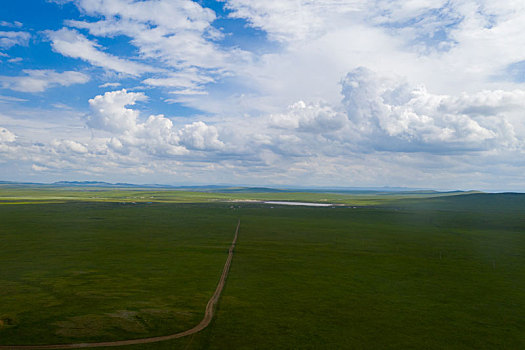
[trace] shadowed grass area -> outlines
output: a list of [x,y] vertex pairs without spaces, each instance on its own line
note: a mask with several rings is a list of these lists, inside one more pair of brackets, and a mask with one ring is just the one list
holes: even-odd
[[[228,348],[242,349],[259,348],[285,349],[296,348],[436,349],[449,348],[461,349],[520,348],[525,347],[524,322],[525,306],[525,221],[517,215],[511,223],[509,216],[503,222],[496,213],[454,218],[440,211],[406,211],[377,209],[281,208],[277,211],[254,209],[243,212],[243,228],[236,258],[214,327],[202,335],[202,341],[195,348],[223,349]],[[484,225],[470,225],[476,217],[485,221]]]
[[273,207],[257,204],[228,205],[214,204],[138,204],[84,203],[16,205],[0,206],[1,250],[0,275],[7,289],[2,289],[0,312],[11,324],[0,328],[2,343],[28,342],[41,343],[70,339],[75,341],[133,338],[169,333],[189,328],[198,322],[219,277],[235,227],[237,217],[241,217],[241,229],[229,277],[215,318],[209,328],[196,335],[174,341],[125,347],[129,349],[399,349],[525,349],[525,214],[522,196],[505,194],[452,196],[444,198],[388,200],[383,206],[352,208]]

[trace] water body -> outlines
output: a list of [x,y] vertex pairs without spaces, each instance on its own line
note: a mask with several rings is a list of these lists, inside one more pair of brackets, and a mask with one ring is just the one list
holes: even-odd
[[333,206],[333,204],[327,203],[317,203],[301,202],[297,202],[279,201],[267,201],[263,202],[266,204],[283,205],[302,206],[306,206],[323,207],[328,207]]

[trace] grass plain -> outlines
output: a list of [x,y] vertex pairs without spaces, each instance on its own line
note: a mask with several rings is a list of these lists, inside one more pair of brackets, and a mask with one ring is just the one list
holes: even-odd
[[[525,348],[525,194],[406,195],[361,195],[309,193],[209,193],[138,190],[61,190],[7,189],[0,192],[0,286],[0,344],[59,343],[135,338],[173,333],[198,324],[217,282],[239,217],[241,228],[230,274],[213,323],[199,334],[174,341],[125,347],[131,349],[461,349]],[[322,201],[342,203],[349,206],[321,208],[277,206],[243,202],[224,203],[220,201],[240,199]]]

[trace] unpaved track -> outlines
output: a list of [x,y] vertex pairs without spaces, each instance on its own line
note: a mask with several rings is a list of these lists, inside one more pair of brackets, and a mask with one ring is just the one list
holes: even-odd
[[110,347],[132,345],[158,342],[175,339],[194,334],[202,330],[208,326],[214,315],[215,311],[215,307],[220,297],[228,275],[239,230],[240,224],[240,220],[239,220],[231,246],[230,245],[228,256],[225,264],[218,284],[214,293],[206,305],[205,314],[201,322],[191,329],[178,333],[162,336],[146,338],[126,340],[102,342],[66,344],[46,345],[16,345],[12,346],[6,345],[0,345],[0,349],[23,350],[54,349],[68,349],[83,348],[106,347]]

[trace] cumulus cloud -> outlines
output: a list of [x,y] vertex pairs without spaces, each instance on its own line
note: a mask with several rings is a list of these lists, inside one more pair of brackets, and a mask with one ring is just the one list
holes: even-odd
[[423,86],[413,87],[405,83],[381,77],[366,68],[358,68],[346,75],[342,82],[343,102],[351,122],[361,135],[377,149],[439,152],[453,150],[482,150],[517,142],[512,125],[506,119],[505,110],[525,107],[525,103],[519,100],[524,91],[518,91],[507,93],[500,91],[486,91],[472,95],[467,94],[457,97],[445,95],[436,95],[428,92]]
[[186,125],[179,131],[180,143],[189,149],[204,150],[211,150],[220,149],[224,147],[224,143],[219,140],[219,135],[217,129],[213,126],[207,126],[203,121],[199,121],[188,125]]
[[398,76],[386,77],[365,68],[357,68],[344,76],[340,84],[342,99],[335,103],[297,101],[280,113],[271,113],[264,117],[227,120],[215,124],[222,132],[225,149],[246,161],[268,163],[278,160],[296,162],[300,159],[311,159],[315,158],[332,159],[360,154],[371,154],[379,152],[406,154],[417,152],[433,156],[443,154],[466,154],[474,152],[509,152],[522,149],[525,130],[521,126],[524,107],[523,90],[506,91],[496,90],[487,90],[471,94],[445,95],[430,93],[423,85],[413,86]]
[[92,128],[115,132],[132,131],[136,128],[139,112],[125,107],[129,105],[134,105],[138,101],[145,101],[147,98],[143,93],[127,92],[126,88],[119,91],[106,92],[104,95],[99,95],[94,98],[89,100],[89,104],[93,113],[88,116],[87,125]]
[[400,76],[386,77],[363,67],[350,71],[341,81],[341,101],[332,104],[298,101],[280,113],[273,113],[263,118],[250,118],[245,121],[233,121],[217,124],[223,131],[234,127],[237,132],[227,134],[225,140],[228,149],[246,159],[275,162],[275,158],[268,157],[269,151],[281,159],[295,162],[305,158],[337,159],[341,157],[382,152],[393,154],[404,154],[419,153],[435,156],[445,154],[485,154],[489,152],[513,152],[523,150],[525,131],[522,120],[525,107],[524,90],[485,90],[480,92],[448,95],[430,93],[423,85],[413,86]]
[[8,49],[16,45],[27,46],[30,38],[31,38],[31,34],[27,32],[19,31],[0,31],[0,48]]
[[146,101],[146,96],[142,93],[129,92],[123,89],[119,91],[107,92],[103,95],[99,95],[89,101],[92,112],[87,118],[87,124],[90,128],[103,130],[114,135],[106,144],[113,150],[122,153],[129,153],[131,147],[139,149],[151,154],[175,156],[185,154],[190,150],[211,151],[220,149],[225,146],[219,139],[219,135],[216,128],[201,121],[185,125],[178,131],[171,120],[162,115],[151,115],[143,123],[139,119],[139,111],[126,107],[133,106],[138,101]]
[[188,153],[186,148],[179,144],[179,140],[176,129],[175,129],[172,121],[162,115],[152,115],[143,123],[137,124],[135,131],[128,137],[123,139],[126,144],[138,147],[150,154],[154,154],[160,156],[174,156]]
[[7,129],[2,127],[0,127],[0,142],[4,143],[5,142],[14,142],[16,139],[16,135]]
[[69,153],[84,154],[88,153],[88,148],[84,145],[78,142],[71,140],[55,140],[51,145],[53,146],[55,150],[61,153]]
[[299,101],[289,106],[287,113],[281,114],[274,114],[270,116],[270,122],[272,126],[288,129],[296,129],[300,131],[304,131],[316,133],[326,133],[336,131],[342,128],[347,120],[347,118],[341,113],[336,111],[329,105],[325,103],[307,104],[303,101]]
[[0,83],[3,88],[24,92],[41,92],[46,90],[46,89],[58,86],[69,86],[75,84],[82,84],[89,81],[90,77],[86,74],[74,71],[65,71],[61,73],[51,70],[30,70],[26,69],[21,71],[26,74],[22,76],[1,76],[1,81]]

